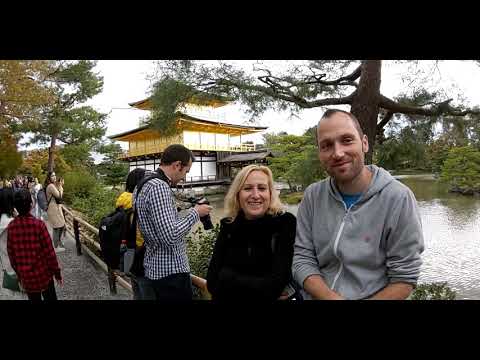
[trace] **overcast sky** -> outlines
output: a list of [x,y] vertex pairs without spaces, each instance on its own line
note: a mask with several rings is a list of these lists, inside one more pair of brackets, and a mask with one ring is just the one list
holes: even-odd
[[[95,70],[104,77],[104,85],[103,92],[92,99],[87,103],[100,111],[108,114],[108,120],[107,136],[130,130],[137,127],[140,118],[146,116],[148,112],[131,108],[127,103],[147,98],[150,87],[150,81],[146,78],[154,73],[155,66],[153,60],[99,60]],[[480,67],[470,62],[452,61],[440,62],[439,71],[432,73],[424,73],[420,82],[427,84],[429,88],[436,87],[445,88],[449,93],[456,93],[455,87],[461,89],[466,98],[471,105],[480,105]],[[303,110],[299,118],[289,119],[289,113],[278,113],[271,111],[266,112],[255,124],[262,126],[269,126],[268,132],[275,132],[286,131],[292,134],[300,135],[308,128],[315,125],[323,112],[321,108]],[[382,77],[381,90],[384,95],[392,97],[403,91],[408,91],[411,86],[408,79],[402,83],[401,76],[410,73],[405,65],[394,65],[385,60],[382,71]],[[248,116],[241,112],[238,105],[227,105],[223,109],[227,116],[226,122],[237,124],[247,124]],[[417,75],[411,75],[411,79],[418,79]],[[425,65],[431,62],[423,61]],[[348,110],[348,106],[344,108]]]

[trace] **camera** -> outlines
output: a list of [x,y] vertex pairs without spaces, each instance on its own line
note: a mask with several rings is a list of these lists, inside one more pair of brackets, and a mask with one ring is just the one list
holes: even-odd
[[[199,198],[190,197],[185,200],[194,206],[195,205],[208,205],[210,204],[208,200],[205,197]],[[211,220],[211,218],[209,214],[207,214],[207,215],[200,218],[200,220],[205,230],[209,230],[213,229],[213,224]]]

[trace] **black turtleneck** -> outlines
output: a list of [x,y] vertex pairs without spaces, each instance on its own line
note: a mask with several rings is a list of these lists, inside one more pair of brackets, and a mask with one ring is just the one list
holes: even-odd
[[226,300],[230,301],[253,300],[273,301],[277,299],[291,279],[291,273],[296,227],[296,218],[289,212],[276,216],[267,215],[261,218],[253,220],[247,220],[241,211],[234,221],[229,223],[227,219],[222,219],[219,235],[215,245],[207,276],[207,286],[213,300]]

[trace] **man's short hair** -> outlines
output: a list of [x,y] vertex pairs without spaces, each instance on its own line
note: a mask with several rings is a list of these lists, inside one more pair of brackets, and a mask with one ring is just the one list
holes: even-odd
[[337,109],[329,109],[325,111],[325,112],[322,116],[320,120],[320,121],[325,118],[329,118],[333,116],[336,113],[342,113],[346,115],[351,119],[361,138],[363,137],[364,133],[358,120],[352,113],[343,110]]
[[14,197],[14,206],[17,211],[20,215],[27,215],[31,208],[32,200],[31,194],[30,194],[29,190],[25,189],[20,189],[19,191],[15,192]]
[[161,165],[169,165],[179,160],[183,166],[187,166],[191,160],[192,162],[195,161],[193,154],[189,149],[184,146],[180,144],[172,144],[165,149],[161,156]]

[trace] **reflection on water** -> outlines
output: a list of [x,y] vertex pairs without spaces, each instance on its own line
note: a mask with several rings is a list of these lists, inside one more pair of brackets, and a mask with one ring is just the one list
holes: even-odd
[[423,254],[423,265],[420,282],[447,281],[452,288],[457,291],[457,299],[480,299],[480,199],[476,197],[463,196],[458,194],[448,193],[446,185],[424,178],[407,178],[400,180],[411,188],[417,198],[421,213],[425,243],[425,250]]
[[[416,196],[421,214],[425,243],[425,250],[422,256],[424,261],[419,282],[435,282],[446,281],[457,293],[457,299],[480,299],[480,199],[476,197],[471,197],[448,193],[447,186],[436,181],[429,177],[412,176],[399,179],[406,185],[410,187]],[[216,222],[224,216],[223,205],[223,195],[208,197],[214,207],[212,218]],[[287,210],[297,215],[297,205],[289,205]]]

